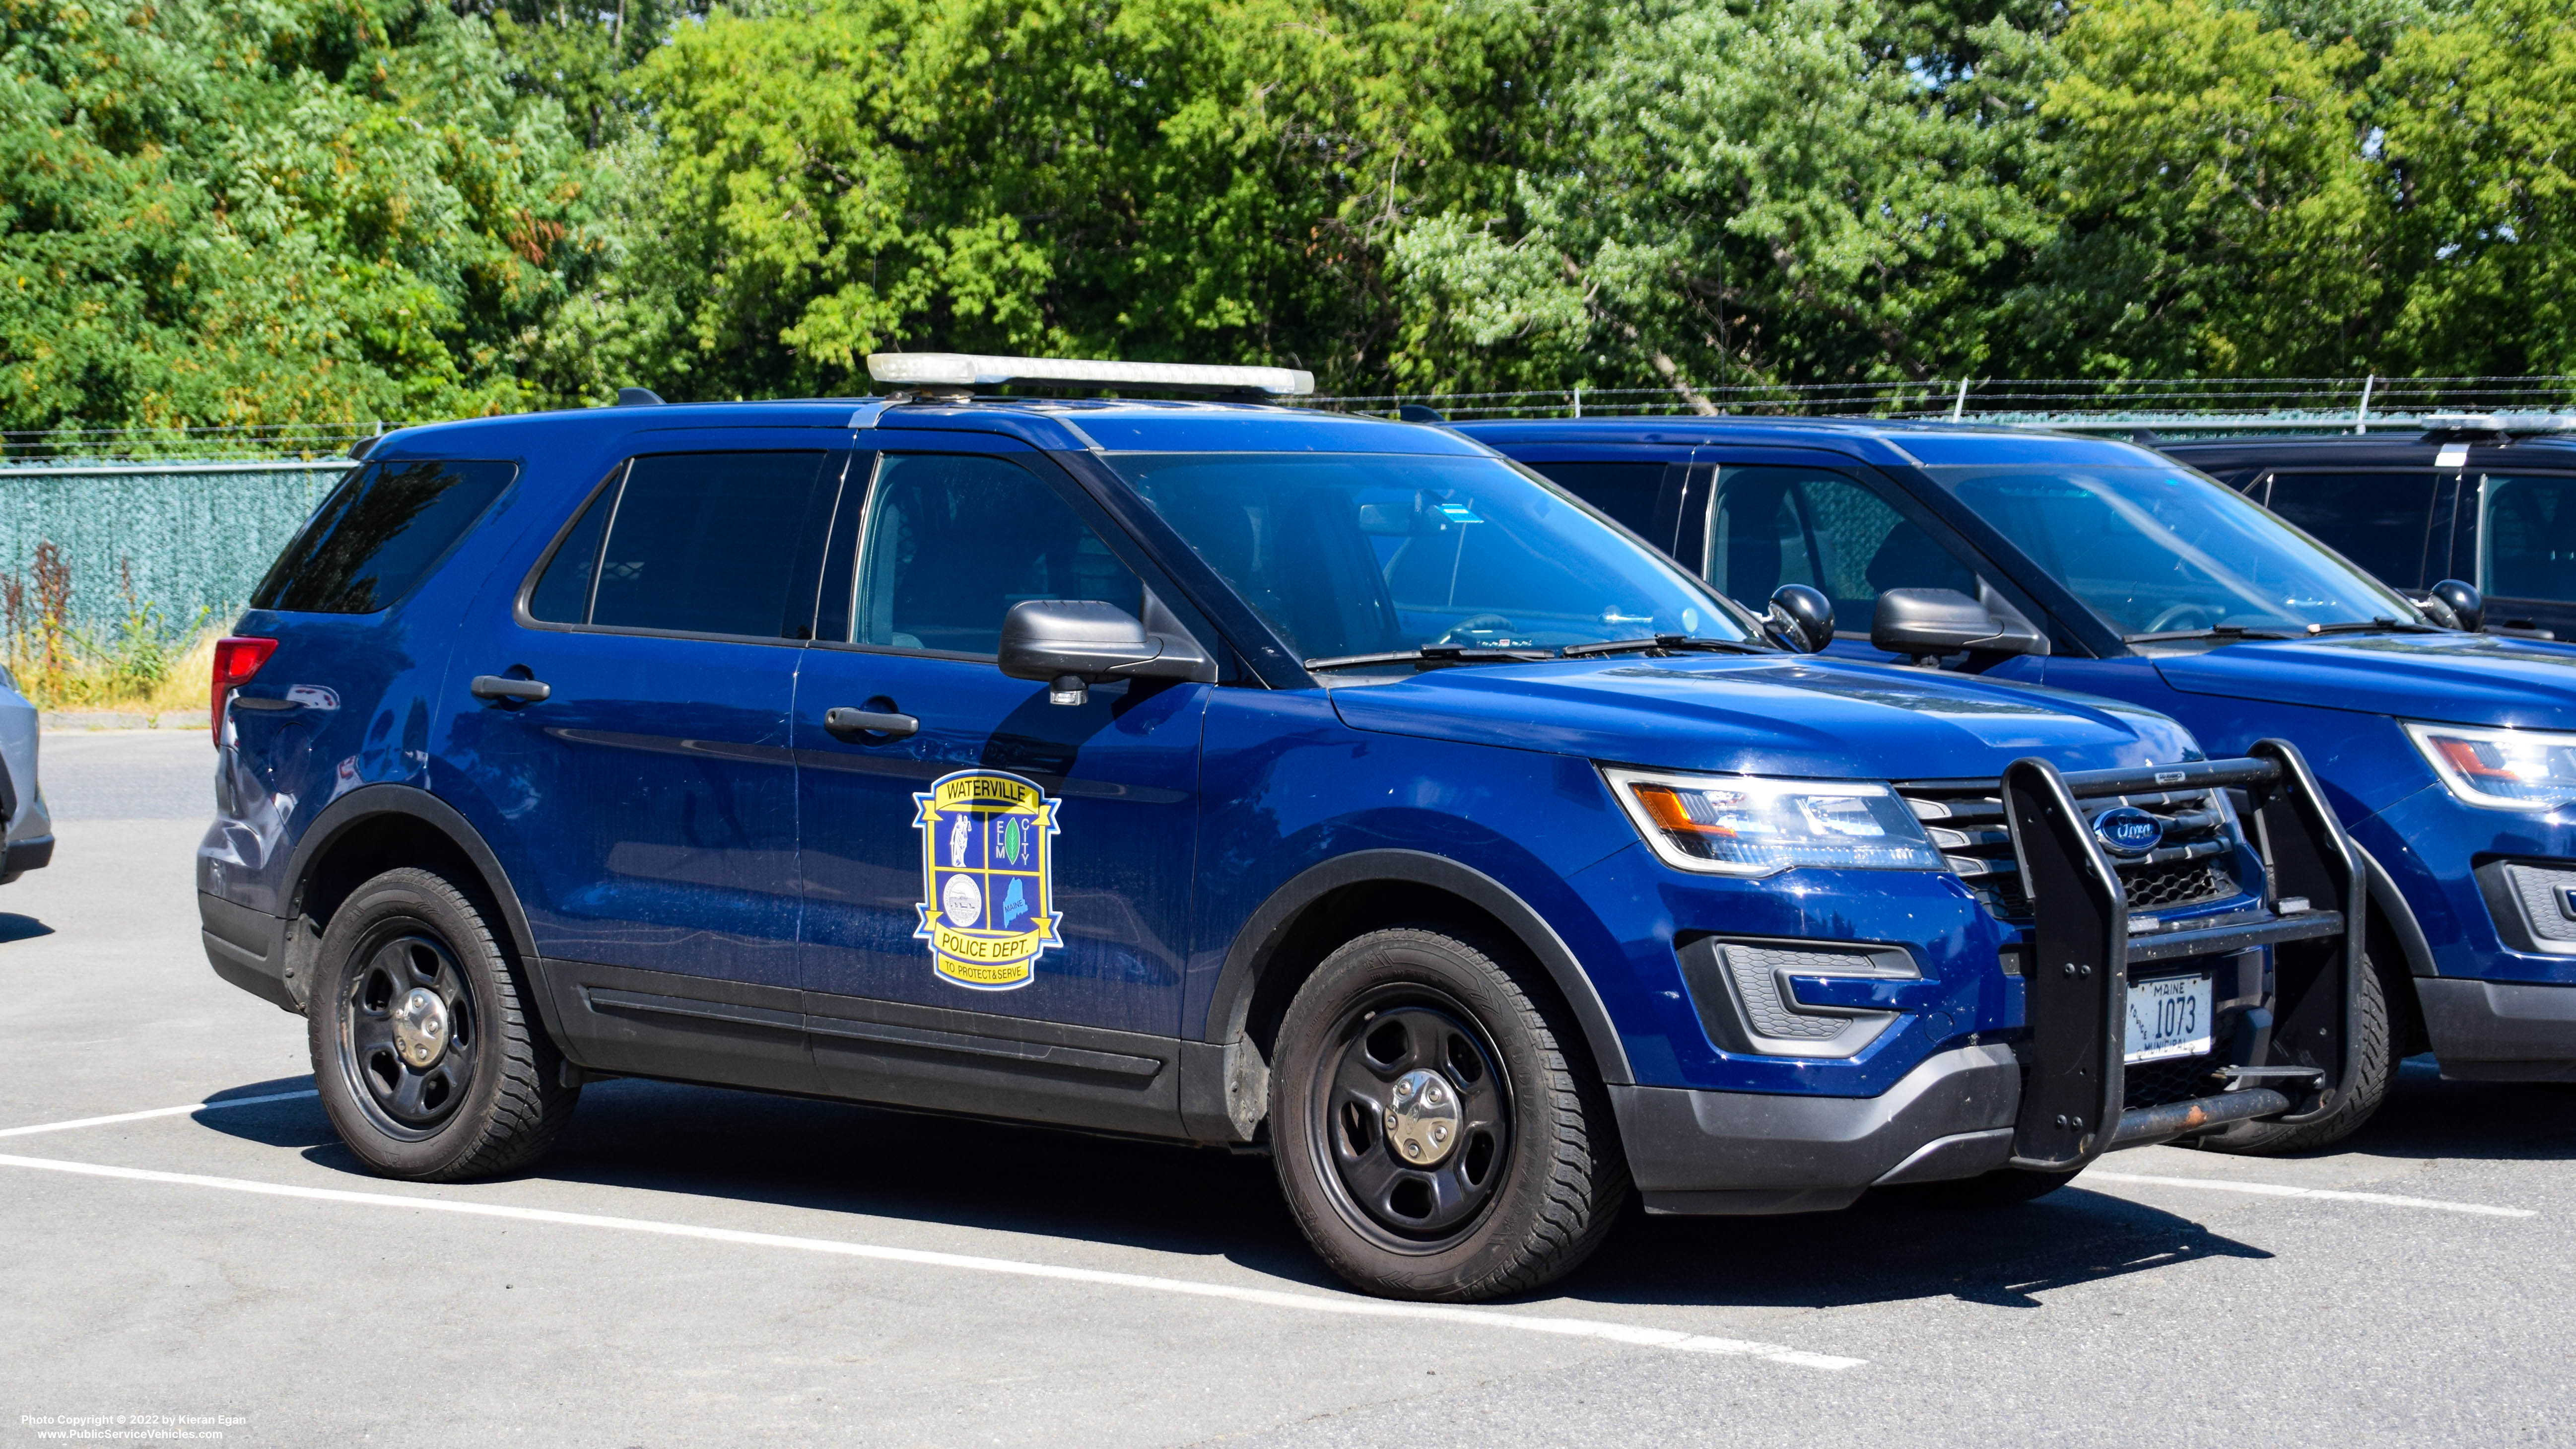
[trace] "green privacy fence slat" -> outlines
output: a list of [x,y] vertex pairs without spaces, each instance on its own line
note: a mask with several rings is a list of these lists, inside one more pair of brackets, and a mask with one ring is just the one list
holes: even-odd
[[130,562],[135,597],[156,607],[169,630],[187,631],[201,619],[210,624],[229,624],[283,546],[342,476],[346,464],[250,471],[144,463],[129,468],[91,464],[75,468],[0,468],[0,572],[29,582],[29,610],[33,609],[32,565],[39,542],[52,541],[70,570],[72,619],[78,628],[109,638],[126,616],[119,569]]

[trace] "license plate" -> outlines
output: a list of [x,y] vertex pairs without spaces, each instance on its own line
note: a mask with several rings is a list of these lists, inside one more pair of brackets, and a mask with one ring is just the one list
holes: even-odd
[[2130,1064],[2203,1054],[2213,1046],[2212,1006],[2214,1000],[2212,978],[2200,975],[2130,983],[2123,1061]]

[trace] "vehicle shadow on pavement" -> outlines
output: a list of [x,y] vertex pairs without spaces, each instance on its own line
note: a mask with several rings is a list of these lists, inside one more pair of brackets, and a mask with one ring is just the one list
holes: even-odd
[[[531,1178],[884,1218],[1225,1260],[1268,1276],[1336,1291],[1345,1288],[1311,1253],[1282,1201],[1266,1158],[722,1089],[620,1079],[588,1088],[570,1128]],[[1841,1213],[1769,1218],[1655,1218],[1633,1208],[1598,1255],[1554,1291],[1585,1302],[1755,1306],[1835,1306],[1940,1297],[2033,1308],[2046,1290],[2214,1258],[2270,1256],[2154,1207],[2069,1187],[2037,1203],[1986,1212],[1933,1207],[1905,1194],[1878,1194]],[[355,1176],[366,1175],[311,1099],[200,1115],[201,1124]],[[308,1083],[300,1078],[241,1087],[232,1096],[292,1090]],[[599,1209],[634,1215],[632,1204]]]
[[[726,1089],[622,1078],[589,1086],[563,1138],[526,1178],[713,1198],[1232,1259],[1260,1272],[1319,1286],[1340,1286],[1313,1258],[1280,1199],[1266,1158]],[[201,1125],[268,1146],[296,1150],[316,1164],[359,1177],[371,1176],[338,1140],[317,1102],[306,1100],[199,1115]],[[295,1089],[309,1078],[237,1089],[242,1094]],[[630,1203],[592,1210],[651,1216]]]
[[1660,1217],[1634,1211],[1586,1269],[1565,1285],[1579,1299],[1598,1302],[1801,1307],[1835,1307],[1943,1297],[2004,1307],[2037,1308],[2046,1291],[2218,1258],[2267,1259],[2273,1255],[2158,1208],[2070,1186],[2030,1204],[1983,1210],[1948,1207],[1909,1192],[1874,1193],[1842,1212],[1772,1217]]
[[2405,1060],[2381,1110],[2352,1138],[2306,1157],[2329,1158],[2346,1151],[2389,1157],[2473,1160],[2576,1160],[2576,1083],[2494,1083],[2443,1081],[2430,1055]]
[[54,934],[54,928],[32,917],[14,913],[0,912],[0,944],[41,937]]

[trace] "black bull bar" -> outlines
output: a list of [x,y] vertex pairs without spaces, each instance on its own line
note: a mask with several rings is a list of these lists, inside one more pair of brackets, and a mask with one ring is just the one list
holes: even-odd
[[[2037,757],[2015,761],[2002,777],[2005,812],[2034,916],[2025,982],[2029,1039],[2011,1165],[2058,1173],[2079,1169],[2104,1153],[2250,1120],[2309,1121],[2332,1111],[2347,1076],[2365,917],[2363,882],[2347,837],[2295,746],[2269,738],[2254,745],[2247,758],[2152,768],[2064,773]],[[2252,825],[2272,878],[2261,907],[2197,928],[2131,938],[2126,892],[2077,801],[2217,787],[2240,791],[2252,801]],[[2125,1016],[2131,967],[2260,947],[2273,948],[2268,1031],[2240,1028],[2231,1091],[2156,1107],[2125,1111]],[[2310,908],[2283,914],[2277,907],[2303,898]]]

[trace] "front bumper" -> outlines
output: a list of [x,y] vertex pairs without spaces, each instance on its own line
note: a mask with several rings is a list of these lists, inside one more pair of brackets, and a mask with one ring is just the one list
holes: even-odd
[[[2035,916],[2025,978],[2026,1030],[2014,1045],[1978,1044],[1933,1055],[1881,1095],[1852,1098],[1615,1086],[1611,1091],[1632,1170],[1650,1212],[1774,1213],[1839,1209],[1873,1186],[1971,1177],[2006,1166],[2070,1175],[2111,1149],[2149,1145],[2256,1119],[2314,1120],[2332,1109],[2346,1077],[2364,888],[2349,843],[2294,748],[2266,740],[2251,758],[2159,770],[2062,775],[2042,760],[2017,761],[2003,779],[2012,837]],[[2247,790],[2263,827],[2267,873],[2300,904],[2238,911],[2173,930],[2132,930],[2127,896],[2077,802],[2217,786]],[[2231,965],[2244,998],[2224,1065],[2207,1068],[2202,1095],[2130,1107],[2124,1049],[2131,966],[2168,970],[2199,962],[2215,977]]]
[[2442,1074],[2454,1080],[2511,1082],[2576,1081],[2576,986],[2419,977],[2413,982]]
[[1760,1214],[1831,1210],[1847,1206],[1873,1185],[1972,1176],[2003,1166],[2012,1152],[2013,1127],[2021,1096],[2021,1068],[2010,1047],[1982,1044],[1935,1054],[1880,1096],[1862,1098],[1798,1096],[1627,1086],[1609,1088],[1635,1181],[1650,1213]]

